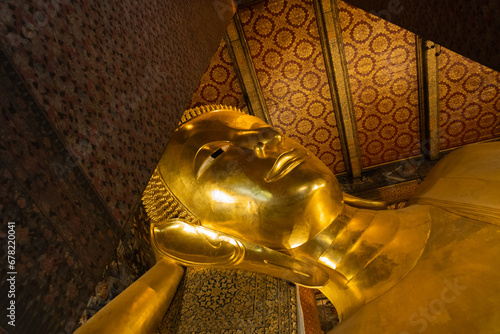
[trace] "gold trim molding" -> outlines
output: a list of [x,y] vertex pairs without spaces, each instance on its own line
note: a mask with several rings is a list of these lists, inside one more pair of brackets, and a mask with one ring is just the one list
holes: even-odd
[[236,73],[248,108],[251,115],[259,117],[267,123],[272,125],[272,123],[256,73],[240,20],[239,15],[236,13],[228,26],[225,37],[226,44],[231,58],[232,58]]
[[362,165],[359,142],[355,118],[346,60],[343,46],[338,9],[335,1],[329,0],[315,0],[314,5],[317,19],[321,42],[332,99],[336,113],[337,124],[342,145],[344,158],[348,171],[354,177],[361,177]]

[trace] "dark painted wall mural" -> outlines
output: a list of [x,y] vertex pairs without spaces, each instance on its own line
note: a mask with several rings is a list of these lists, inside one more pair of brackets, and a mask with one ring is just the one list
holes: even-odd
[[[17,286],[16,305],[16,333],[69,333],[73,330],[120,242],[126,243],[124,231],[131,230],[132,213],[169,137],[217,48],[232,14],[231,5],[215,7],[211,2],[201,1],[180,2],[78,1],[55,0],[51,1],[4,1],[0,3],[0,99],[1,121],[0,163],[2,228],[0,232],[2,266],[7,263],[6,239],[9,220],[15,223],[17,248],[15,265]],[[10,300],[6,296],[10,286],[2,270],[0,289],[0,304],[5,311]],[[6,316],[1,316],[0,327],[11,333]]]

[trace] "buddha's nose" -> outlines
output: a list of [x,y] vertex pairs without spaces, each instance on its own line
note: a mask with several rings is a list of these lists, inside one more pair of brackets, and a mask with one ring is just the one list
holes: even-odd
[[267,152],[272,152],[279,151],[285,141],[285,137],[278,132],[274,129],[269,127],[264,127],[262,128],[248,131],[240,132],[240,136],[241,140],[238,145],[242,150],[242,152],[248,149],[247,154],[251,152],[251,157],[266,158],[267,156]]
[[256,151],[261,153],[265,150],[279,150],[284,142],[285,137],[275,130],[271,128],[266,128],[260,130],[258,134],[258,140],[255,146]]
[[283,142],[284,140],[284,136],[274,129],[269,127],[265,127],[267,128],[263,128],[258,131],[258,137],[259,143],[266,145],[279,144]]

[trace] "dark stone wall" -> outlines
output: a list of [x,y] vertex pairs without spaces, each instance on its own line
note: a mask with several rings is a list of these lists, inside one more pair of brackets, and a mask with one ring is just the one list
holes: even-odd
[[[0,233],[0,258],[3,266],[7,264],[7,222],[16,221],[16,328],[10,327],[4,314],[0,318],[0,328],[13,333],[70,333],[74,328],[98,282],[102,280],[104,269],[110,262],[120,242],[133,227],[132,216],[141,194],[177,122],[188,103],[221,40],[232,13],[231,1],[73,1],[63,0],[21,1],[9,0],[0,3],[0,34],[1,38],[0,67],[0,170],[2,226]],[[3,270],[0,285],[0,306],[5,310],[9,302],[6,275]]]

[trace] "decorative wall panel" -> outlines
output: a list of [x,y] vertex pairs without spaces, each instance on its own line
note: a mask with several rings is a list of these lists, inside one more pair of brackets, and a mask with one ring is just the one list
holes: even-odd
[[439,97],[440,119],[440,149],[446,149],[495,138],[500,137],[500,73],[444,48],[441,48],[441,53],[438,58],[439,70]]
[[[19,76],[5,54],[0,48],[0,138],[0,161],[1,185],[0,189],[2,226],[0,240],[2,245],[7,245],[7,221],[15,222],[16,246],[14,271],[18,273],[16,279],[17,328],[26,333],[36,331],[49,332],[61,329],[71,332],[97,279],[110,259],[113,251],[113,241],[119,236],[119,227],[97,195],[92,190],[92,185],[82,172],[24,85],[20,84]],[[7,272],[3,270],[0,291],[5,295],[1,303],[9,303],[8,292]],[[7,264],[7,247],[0,247],[0,259]],[[8,328],[6,316],[0,319],[0,328]]]
[[251,55],[273,125],[285,134],[302,144],[316,155],[336,173],[342,173],[345,169],[333,106],[331,99],[319,37],[317,24],[312,1],[298,1],[269,0],[241,9],[239,13]]
[[223,39],[217,51],[213,57],[208,68],[202,78],[195,93],[192,97],[188,109],[202,105],[213,104],[219,104],[238,107],[243,110],[246,106],[239,82],[235,72],[233,63],[230,57],[225,41]]
[[[19,78],[11,63],[7,60],[4,53],[0,51],[0,81],[2,85],[0,92],[0,135],[2,139],[0,146],[0,160],[15,178],[23,185],[26,192],[41,211],[43,215],[51,221],[58,233],[79,256],[91,275],[98,277],[102,273],[102,269],[110,259],[113,245],[108,241],[117,239],[121,229],[114,219],[110,216],[101,200],[92,190],[91,184],[66,149],[62,141],[45,116],[24,86],[18,83]],[[2,210],[2,217],[6,220],[12,220],[9,210]],[[30,222],[20,221],[21,226]],[[6,200],[10,194],[5,193]]]
[[363,166],[367,167],[413,156],[418,155],[420,146],[418,96],[415,35],[401,28],[343,2],[338,0],[339,13],[349,75],[358,130]]
[[283,334],[296,333],[297,311],[296,288],[285,281],[270,277],[266,275],[226,269],[213,269],[187,268],[185,276],[160,327],[158,333],[165,334],[209,334],[236,333]]

